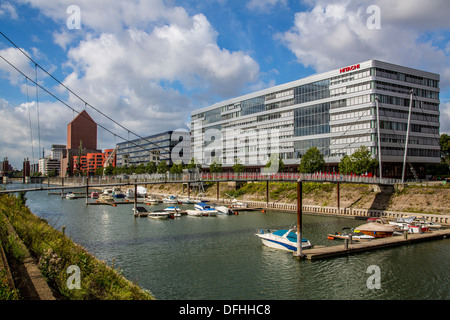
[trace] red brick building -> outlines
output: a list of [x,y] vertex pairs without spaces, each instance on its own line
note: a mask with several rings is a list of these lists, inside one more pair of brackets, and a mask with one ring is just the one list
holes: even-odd
[[[103,154],[101,150],[97,150],[97,125],[95,122],[86,111],[83,111],[69,123],[67,127],[67,148],[66,157],[62,158],[60,174],[62,176],[78,174],[90,174],[90,175],[94,174],[97,168],[102,167],[104,162],[113,149],[107,149]],[[115,156],[111,164],[115,167]]]

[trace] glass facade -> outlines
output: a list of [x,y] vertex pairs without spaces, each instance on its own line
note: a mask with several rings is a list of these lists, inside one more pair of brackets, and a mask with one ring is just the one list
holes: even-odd
[[[192,113],[191,130],[192,155],[201,163],[207,166],[211,155],[211,149],[216,148],[213,155],[220,155],[223,164],[232,165],[237,161],[249,166],[264,166],[272,153],[277,153],[286,164],[298,164],[301,156],[311,147],[317,147],[324,155],[327,163],[338,163],[343,156],[351,153],[364,144],[375,156],[378,152],[378,132],[380,132],[383,161],[394,162],[402,161],[409,114],[410,92],[414,93],[412,107],[408,156],[412,162],[421,162],[434,163],[439,162],[438,150],[439,122],[439,75],[372,60],[360,64],[360,69],[352,70],[339,69],[309,78],[278,86],[225,102]],[[377,128],[376,98],[378,99],[380,114],[380,128]],[[214,128],[214,140],[206,133]],[[209,156],[205,157],[206,148]]]

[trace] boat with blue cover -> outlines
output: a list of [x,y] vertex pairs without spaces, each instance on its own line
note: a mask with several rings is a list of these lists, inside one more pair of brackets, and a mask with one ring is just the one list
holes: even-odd
[[[284,250],[296,252],[297,250],[297,237],[296,228],[291,229],[282,229],[272,232],[269,230],[265,232],[261,230],[256,234],[261,240],[263,244],[269,247]],[[301,242],[302,249],[307,249],[312,247],[310,241],[306,239],[302,239]]]
[[218,212],[214,207],[208,204],[203,202],[199,202],[194,205],[195,210],[186,210],[188,215],[199,216],[216,216]]

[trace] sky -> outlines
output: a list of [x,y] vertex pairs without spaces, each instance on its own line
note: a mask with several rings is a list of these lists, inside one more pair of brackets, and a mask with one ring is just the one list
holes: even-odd
[[[98,149],[112,148],[119,142],[170,130],[189,129],[191,112],[224,100],[371,59],[389,62],[440,74],[440,109],[441,133],[450,133],[450,9],[450,1],[446,0],[330,0],[194,0],[190,1],[172,0],[78,0],[1,0],[0,5],[0,97],[0,161],[7,156],[13,167],[21,169],[24,157],[36,163],[43,153],[49,155],[52,144],[66,144],[67,126],[79,112],[85,109],[98,124]],[[17,49],[6,37],[16,44],[21,50]]]

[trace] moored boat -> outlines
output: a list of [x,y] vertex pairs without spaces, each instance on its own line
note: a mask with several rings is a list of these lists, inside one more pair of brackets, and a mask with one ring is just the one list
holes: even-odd
[[[292,229],[282,229],[271,232],[269,229],[266,233],[264,230],[261,230],[256,234],[261,240],[264,245],[272,248],[294,252],[297,251],[297,237],[296,228]],[[310,241],[302,238],[301,243],[302,249],[308,249],[312,247]]]
[[168,212],[164,210],[155,210],[157,211],[149,212],[148,214],[148,218],[157,219],[168,219],[171,212]]
[[367,235],[374,236],[372,237],[379,238],[388,237],[393,236],[394,232],[398,230],[398,227],[394,225],[389,224],[386,220],[379,218],[375,220],[375,221],[364,224],[354,229],[355,232],[361,232]]
[[327,238],[331,240],[338,239],[351,239],[357,241],[365,241],[370,240],[376,238],[374,236],[365,234],[361,232],[358,232],[351,228],[344,228],[343,227],[342,232],[337,232],[334,234],[329,234],[328,233]]
[[67,198],[65,199],[73,200],[71,199],[76,199],[76,195],[72,192],[68,192],[70,193],[67,193],[65,197]]
[[176,197],[172,195],[170,196],[162,199],[163,203],[170,204],[178,204],[179,201],[178,201],[177,197]]
[[90,196],[92,200],[93,199],[98,199],[99,198],[99,194],[96,192],[92,192]]
[[218,214],[225,215],[234,215],[234,211],[230,208],[225,206],[215,206],[215,210],[216,209]]
[[247,206],[249,205],[245,203],[236,199],[233,199],[231,203],[231,207],[235,209],[241,209],[249,207]]
[[201,212],[203,216],[216,216],[218,211],[212,206],[208,204],[203,202],[198,202],[200,203],[196,203],[194,207],[195,209],[196,210]]
[[126,190],[125,196],[128,198],[134,198],[134,193],[133,189],[129,188]]

